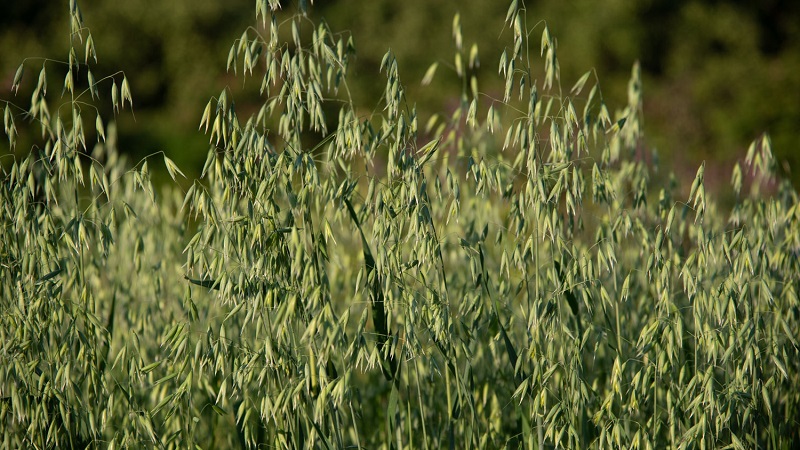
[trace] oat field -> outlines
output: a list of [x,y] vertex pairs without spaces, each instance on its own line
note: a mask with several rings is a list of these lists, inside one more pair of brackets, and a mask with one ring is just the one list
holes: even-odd
[[[63,54],[23,60],[12,82],[14,97],[0,100],[8,145],[0,157],[0,448],[293,448],[746,449],[792,449],[800,445],[800,207],[792,184],[778,177],[768,134],[754,141],[729,175],[734,204],[721,204],[705,186],[706,163],[688,180],[662,172],[643,132],[641,73],[633,65],[626,104],[607,105],[595,70],[576,80],[561,80],[556,41],[546,21],[532,18],[521,0],[511,1],[501,37],[507,45],[499,60],[480,57],[480,43],[469,44],[458,13],[443,26],[452,28],[453,59],[433,62],[422,79],[406,79],[389,48],[377,72],[366,75],[386,80],[372,111],[357,107],[350,95],[359,39],[381,39],[334,30],[310,14],[311,4],[256,0],[254,22],[231,44],[227,67],[209,67],[229,80],[196,116],[209,144],[201,177],[191,180],[163,151],[132,161],[118,144],[117,116],[136,113],[135,84],[124,72],[95,73],[99,43],[74,0],[63,11],[72,28]],[[453,109],[419,117],[407,86],[429,84],[434,77],[451,77]],[[504,92],[484,92],[474,70],[479,64],[496,65]],[[259,85],[257,98],[245,97],[242,86]],[[22,149],[22,132],[34,142]]]

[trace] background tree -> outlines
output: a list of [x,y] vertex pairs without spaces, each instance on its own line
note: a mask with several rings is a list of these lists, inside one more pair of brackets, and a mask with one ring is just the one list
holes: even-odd
[[[606,2],[541,0],[527,5],[526,15],[531,24],[545,18],[559,39],[559,51],[572,56],[561,66],[565,79],[576,79],[589,67],[594,67],[606,82],[606,97],[613,102],[624,102],[628,68],[640,59],[647,100],[644,104],[649,146],[658,149],[663,163],[689,176],[700,162],[708,159],[710,190],[724,183],[728,170],[751,141],[764,131],[770,132],[779,168],[798,186],[800,175],[790,170],[800,163],[792,144],[797,141],[800,109],[794,99],[800,87],[800,35],[795,24],[800,22],[800,8],[796,4],[776,1],[750,2],[682,1]],[[101,66],[125,70],[137,84],[137,126],[131,117],[123,117],[126,126],[119,128],[125,151],[139,157],[162,149],[189,171],[198,171],[203,159],[202,142],[193,131],[201,95],[211,96],[219,82],[233,82],[230,76],[207,68],[224,66],[227,41],[237,36],[249,21],[250,4],[243,0],[224,2],[178,0],[161,6],[136,0],[120,5],[93,4],[85,13],[104,38],[100,50],[106,56]],[[334,30],[349,30],[357,39],[359,62],[353,96],[360,108],[373,109],[372,100],[382,87],[372,76],[387,48],[392,48],[408,80],[420,80],[432,61],[442,62],[434,89],[420,89],[410,81],[407,88],[415,96],[420,112],[433,112],[459,101],[441,87],[455,80],[448,24],[455,10],[461,10],[466,46],[479,41],[484,64],[477,70],[485,76],[493,71],[491,61],[496,61],[503,47],[499,29],[505,14],[505,4],[475,0],[435,2],[414,0],[392,5],[359,0],[322,2],[309,12],[314,19],[324,17]],[[8,80],[0,89],[6,90],[21,57],[59,50],[65,30],[59,14],[59,2],[33,1],[7,3],[1,17],[0,45],[5,56],[0,63],[2,78]],[[503,90],[489,78],[481,86],[490,96]],[[681,151],[675,151],[669,140],[682,135]],[[170,127],[161,126],[165,117],[173,119]],[[289,10],[291,2],[284,2],[284,10]]]

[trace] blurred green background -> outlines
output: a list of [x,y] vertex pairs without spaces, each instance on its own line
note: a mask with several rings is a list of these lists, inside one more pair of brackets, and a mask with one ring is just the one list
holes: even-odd
[[[748,1],[646,0],[569,1],[545,0],[526,2],[529,27],[545,18],[558,43],[562,81],[565,91],[588,69],[596,68],[606,100],[611,109],[624,106],[630,69],[637,59],[642,63],[645,99],[645,131],[649,148],[657,148],[662,165],[690,178],[701,161],[708,160],[706,176],[711,189],[727,185],[732,164],[743,157],[749,143],[763,132],[770,132],[780,171],[800,187],[800,48],[800,2],[772,0]],[[134,115],[124,111],[119,117],[120,147],[134,159],[163,149],[189,174],[198,172],[207,154],[207,137],[196,129],[207,100],[230,84],[238,104],[256,103],[259,80],[253,79],[243,92],[241,78],[224,70],[229,47],[248,25],[255,24],[253,0],[127,0],[123,2],[84,0],[79,2],[96,44],[99,63],[93,71],[97,80],[122,69],[130,80],[134,101]],[[377,74],[381,58],[390,47],[397,55],[401,76],[424,121],[431,113],[453,108],[461,89],[452,66],[455,46],[450,32],[454,12],[460,11],[465,47],[480,44],[480,91],[502,98],[502,82],[496,74],[498,57],[511,38],[503,23],[509,2],[477,0],[401,1],[351,0],[328,1],[316,0],[309,13],[314,21],[324,17],[334,32],[345,31],[353,34],[358,54],[350,83],[355,101],[368,110],[376,107],[385,79]],[[67,0],[5,0],[0,7],[0,97],[28,107],[25,95],[15,98],[10,89],[16,68],[25,57],[42,56],[62,60],[66,57]],[[42,61],[28,60],[21,93],[29,94]],[[428,65],[440,61],[434,84],[424,88],[419,83]],[[61,92],[61,79],[50,75],[51,98]],[[533,35],[536,43],[543,27],[539,25]],[[294,11],[294,5],[286,1],[284,11]],[[110,95],[108,85],[100,94]]]

